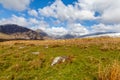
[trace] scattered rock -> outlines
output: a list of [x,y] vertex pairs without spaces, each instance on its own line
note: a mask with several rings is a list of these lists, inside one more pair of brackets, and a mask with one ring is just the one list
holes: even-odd
[[48,46],[45,46],[45,48],[48,48]]
[[25,47],[26,46],[23,46],[19,47],[19,49],[24,49]]
[[74,57],[70,56],[57,56],[59,57],[55,57],[52,62],[51,65],[52,66],[56,64],[67,62],[72,62],[72,58]]
[[37,55],[41,53],[39,52],[32,52],[32,54],[33,54]]

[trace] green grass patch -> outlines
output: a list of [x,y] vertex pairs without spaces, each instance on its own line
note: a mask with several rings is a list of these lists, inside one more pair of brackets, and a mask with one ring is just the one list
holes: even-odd
[[[98,69],[99,65],[101,65],[105,66],[112,63],[114,60],[120,61],[120,54],[118,46],[119,48],[120,43],[117,45],[113,43],[104,45],[100,43],[98,44],[76,44],[68,45],[70,44],[58,45],[48,45],[46,48],[46,45],[29,45],[23,44],[5,45],[0,45],[0,80],[97,80],[98,76]],[[74,56],[74,58],[71,63],[63,63],[52,66],[51,65],[52,59],[53,59],[58,56],[68,56],[70,55]],[[39,52],[39,54],[33,54],[33,52]],[[116,47],[111,47],[114,46]]]

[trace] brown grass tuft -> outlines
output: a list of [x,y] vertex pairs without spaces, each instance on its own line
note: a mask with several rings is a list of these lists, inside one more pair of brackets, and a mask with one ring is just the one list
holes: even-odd
[[99,65],[99,72],[98,70],[99,73],[98,80],[120,80],[120,65],[117,61],[113,61],[115,62],[111,65],[109,65],[105,68],[101,70],[101,67]]

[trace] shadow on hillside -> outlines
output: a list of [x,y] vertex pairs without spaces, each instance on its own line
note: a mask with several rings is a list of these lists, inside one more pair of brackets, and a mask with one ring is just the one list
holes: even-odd
[[45,40],[43,39],[0,39],[0,42],[10,41],[21,40]]

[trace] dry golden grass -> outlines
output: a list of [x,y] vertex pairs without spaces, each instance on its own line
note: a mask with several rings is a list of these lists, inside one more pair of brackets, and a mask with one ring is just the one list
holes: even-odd
[[78,39],[74,39],[60,40],[16,40],[10,41],[0,42],[0,45],[12,45],[19,44],[34,45],[57,45],[55,46],[62,45],[68,45],[79,44],[77,45],[82,44],[86,44],[84,45],[89,44],[103,44],[101,45],[108,44],[113,44],[118,45],[116,44],[120,43],[120,38],[110,38],[106,37],[108,38],[88,38]]
[[[120,38],[111,38],[106,37],[102,38],[88,38],[78,39],[58,40],[17,40],[0,42],[0,70],[1,68],[0,80],[48,80],[120,80],[120,63],[119,65],[120,59]],[[67,61],[64,63],[59,65],[59,64],[53,67],[50,65],[53,59],[58,56],[68,56]],[[96,70],[98,70],[98,66],[101,62],[101,65],[109,65],[108,67],[100,66],[99,67],[99,71]],[[111,65],[110,65],[112,60],[118,60],[118,61],[117,63],[116,61]],[[38,52],[40,54],[33,54],[34,52]]]
[[0,39],[14,39],[14,36],[1,33],[0,34]]
[[111,65],[109,65],[105,68],[101,70],[101,67],[99,65],[99,75],[98,80],[120,80],[120,65],[117,61],[113,61],[115,62]]

